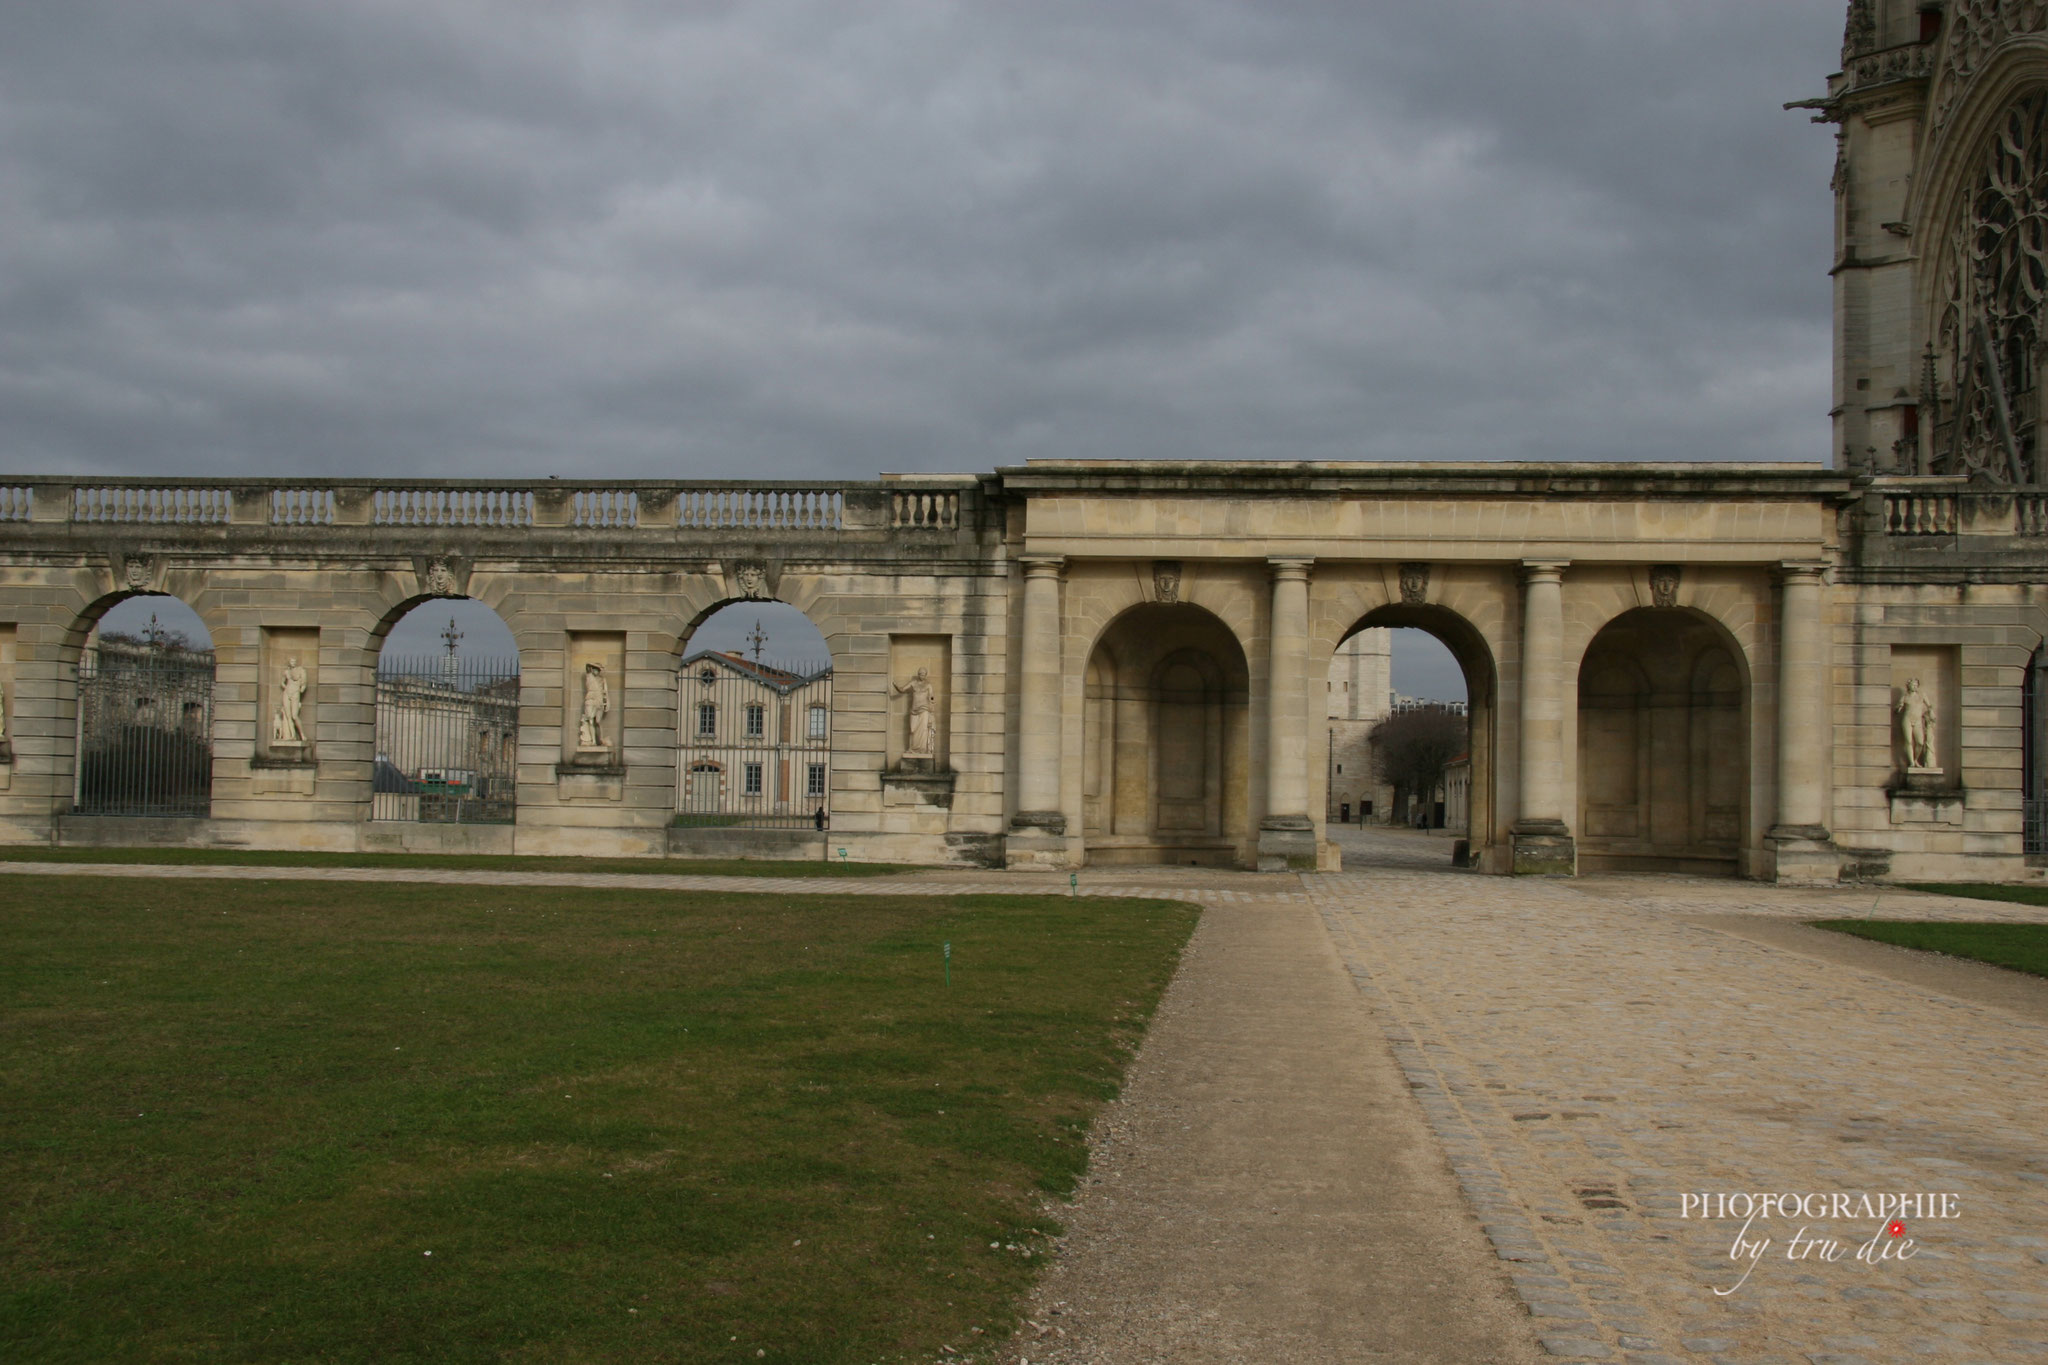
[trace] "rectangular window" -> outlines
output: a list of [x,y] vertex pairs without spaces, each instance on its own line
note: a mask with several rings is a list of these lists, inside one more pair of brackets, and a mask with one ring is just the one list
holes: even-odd
[[809,708],[809,725],[808,734],[810,739],[825,739],[828,735],[828,708],[822,705],[814,705]]
[[744,793],[749,796],[760,796],[763,790],[763,765],[759,763],[746,763],[744,767]]
[[762,738],[765,733],[765,707],[758,704],[751,704],[746,707],[746,735],[750,738]]
[[698,720],[697,733],[701,736],[713,736],[716,732],[716,705],[711,703],[703,703],[698,706]]
[[822,797],[826,791],[826,765],[817,763],[808,764],[807,795],[814,797]]

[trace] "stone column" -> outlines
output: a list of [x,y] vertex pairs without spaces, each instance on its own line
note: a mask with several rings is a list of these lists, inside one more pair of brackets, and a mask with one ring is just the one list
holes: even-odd
[[1778,818],[1767,839],[1775,854],[1774,874],[1778,880],[1833,881],[1839,874],[1839,862],[1825,824],[1824,787],[1826,743],[1822,703],[1826,677],[1826,626],[1822,612],[1823,563],[1802,561],[1781,563],[1778,653],[1777,760]]
[[1017,806],[1012,821],[1006,861],[1011,865],[1057,865],[1065,861],[1065,818],[1060,809],[1059,759],[1061,736],[1061,663],[1060,580],[1063,558],[1054,556],[1022,556],[1020,560],[1024,573],[1021,615],[1018,710],[1019,724]]
[[1576,866],[1575,843],[1565,816],[1562,615],[1562,580],[1566,561],[1525,561],[1519,721],[1520,795],[1518,817],[1512,829],[1512,870],[1519,875],[1573,875]]
[[1261,825],[1258,865],[1261,871],[1314,870],[1317,855],[1314,825],[1308,814],[1308,723],[1306,693],[1308,634],[1308,577],[1312,558],[1272,558],[1272,615],[1269,653],[1265,815]]

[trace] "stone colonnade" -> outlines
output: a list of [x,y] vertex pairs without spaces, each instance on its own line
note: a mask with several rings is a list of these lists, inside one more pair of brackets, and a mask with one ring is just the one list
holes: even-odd
[[[1579,669],[1589,632],[1568,632],[1564,604],[1570,560],[1519,560],[1504,580],[1519,584],[1519,629],[1505,690],[1520,701],[1506,728],[1519,738],[1513,790],[1495,791],[1485,808],[1512,814],[1502,846],[1481,862],[1493,871],[1566,876],[1577,870],[1577,764],[1568,758]],[[1777,629],[1754,639],[1752,669],[1777,673],[1766,685],[1776,703],[1754,709],[1777,722],[1756,744],[1777,757],[1772,780],[1757,783],[1776,798],[1766,813],[1769,832],[1738,864],[1751,875],[1822,875],[1789,857],[1777,868],[1753,856],[1763,849],[1826,849],[1825,790],[1824,566],[1816,561],[1782,561],[1754,572],[1756,620],[1775,621]],[[1263,711],[1263,747],[1250,794],[1261,815],[1245,862],[1266,870],[1314,868],[1329,858],[1310,776],[1320,767],[1322,735],[1313,702],[1336,641],[1314,639],[1310,624],[1318,561],[1308,556],[1269,556],[1264,563],[1269,597],[1262,687],[1254,686],[1253,709]],[[1127,565],[1036,553],[1018,556],[1021,575],[1017,806],[1009,833],[1011,866],[1084,866],[1092,857],[1078,812],[1061,807],[1062,657],[1071,671],[1101,613],[1066,614],[1062,588],[1072,574],[1088,568],[1125,580]],[[1251,579],[1249,566],[1182,561],[1191,577]],[[1652,591],[1612,602],[1613,611],[1680,609]],[[1647,583],[1651,567],[1637,564],[1623,572]],[[1355,579],[1356,562],[1327,566]],[[1603,564],[1597,577],[1611,581],[1616,566]],[[1489,843],[1488,831],[1473,830],[1475,843]],[[1602,582],[1597,593],[1612,596],[1612,582]]]
[[[1143,861],[1272,868],[1328,866],[1328,667],[1342,640],[1363,626],[1414,626],[1438,633],[1468,674],[1473,866],[1498,873],[1667,868],[1781,878],[2017,876],[2048,849],[2048,802],[2022,713],[2048,628],[2048,552],[2030,501],[1919,482],[1858,484],[1818,466],[1313,465],[1044,461],[982,475],[833,485],[458,483],[0,480],[0,841],[78,843],[122,838],[281,847],[431,847],[455,833],[372,825],[377,641],[398,612],[432,597],[476,596],[508,620],[520,647],[516,822],[461,834],[462,845],[526,852],[707,853],[715,834],[680,819],[678,660],[695,623],[724,602],[775,599],[804,609],[833,649],[829,844],[855,858],[1062,868]],[[80,649],[107,605],[133,592],[170,592],[196,607],[217,640],[210,816],[122,827],[77,808]],[[616,678],[617,746],[594,764],[573,739],[571,679],[598,657]],[[262,706],[281,658],[306,656],[311,742],[294,754],[266,745]],[[1933,716],[1934,759],[1908,762],[1896,742],[1896,711],[1908,687]],[[933,752],[910,754],[902,683],[923,668]]]

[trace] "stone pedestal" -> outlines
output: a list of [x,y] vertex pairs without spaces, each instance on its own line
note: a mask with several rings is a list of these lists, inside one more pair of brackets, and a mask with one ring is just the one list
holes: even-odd
[[1013,869],[1065,869],[1070,863],[1065,816],[1057,812],[1018,812],[1012,819],[1004,845],[1004,866]]
[[1275,815],[1262,820],[1258,845],[1257,869],[1262,872],[1314,871],[1318,869],[1319,848],[1312,820],[1305,816]]
[[1565,823],[1559,820],[1526,819],[1516,822],[1511,831],[1511,872],[1516,875],[1555,876],[1573,876],[1576,872],[1576,843]]
[[1966,806],[1965,795],[1943,768],[1907,768],[1887,789],[1890,823],[1894,825],[1932,824],[1962,827]]
[[1836,847],[1827,829],[1821,826],[1797,826],[1779,825],[1772,828],[1766,836],[1765,845],[1771,857],[1771,881],[1782,884],[1807,885],[1836,884],[1841,878],[1843,852]]
[[894,766],[883,771],[881,779],[884,808],[908,806],[951,809],[957,777],[955,772],[940,767],[936,759],[925,757],[904,757]]

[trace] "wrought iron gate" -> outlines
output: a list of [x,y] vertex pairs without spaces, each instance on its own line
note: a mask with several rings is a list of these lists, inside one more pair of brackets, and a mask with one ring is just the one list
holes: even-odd
[[74,810],[84,815],[206,818],[210,813],[214,661],[213,653],[146,644],[130,646],[104,643],[83,652],[78,673],[78,757]]
[[774,665],[736,653],[706,650],[687,656],[679,672],[677,825],[705,827],[806,828],[829,818],[832,670],[830,664]]
[[430,657],[379,659],[372,819],[471,824],[510,823],[514,820],[518,734],[519,674],[518,660]]

